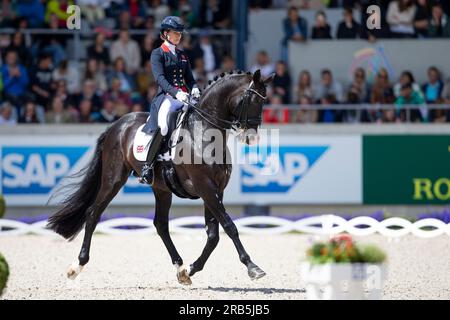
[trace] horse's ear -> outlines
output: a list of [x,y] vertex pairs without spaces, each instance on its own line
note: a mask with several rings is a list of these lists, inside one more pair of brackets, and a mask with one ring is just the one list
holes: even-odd
[[274,73],[273,72],[270,76],[263,81],[264,85],[266,85],[270,84],[273,80],[276,74]]
[[253,75],[253,82],[255,83],[259,83],[261,79],[261,73],[260,69],[259,69],[255,71]]

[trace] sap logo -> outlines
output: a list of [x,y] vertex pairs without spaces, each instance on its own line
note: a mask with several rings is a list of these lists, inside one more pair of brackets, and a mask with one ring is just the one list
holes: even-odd
[[70,170],[79,159],[85,154],[89,147],[55,147],[51,146],[37,147],[2,147],[2,192],[9,195],[20,194],[48,194]]
[[[314,164],[325,152],[329,146],[281,146],[276,149],[269,148],[267,154],[259,157],[261,159],[255,164],[244,164],[241,168],[241,188],[242,192],[247,193],[263,192],[270,193],[281,193],[286,192],[298,182],[303,177],[304,177]],[[244,155],[251,158],[251,153],[256,151],[244,146]]]

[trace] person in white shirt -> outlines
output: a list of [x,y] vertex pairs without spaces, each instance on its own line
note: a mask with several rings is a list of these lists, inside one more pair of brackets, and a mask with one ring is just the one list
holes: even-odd
[[416,12],[417,8],[413,1],[414,0],[397,0],[390,3],[389,4],[387,12],[386,19],[390,26],[391,35],[395,38],[415,37],[414,23],[414,19]]
[[115,61],[117,57],[122,57],[125,59],[127,66],[127,72],[132,75],[133,75],[137,72],[141,65],[141,56],[139,48],[137,42],[131,39],[127,30],[122,29],[119,34],[119,38],[115,41],[113,43],[111,47],[111,61]]

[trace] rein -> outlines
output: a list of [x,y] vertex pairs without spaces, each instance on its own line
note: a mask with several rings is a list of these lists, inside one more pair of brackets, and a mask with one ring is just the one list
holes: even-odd
[[[255,124],[259,125],[261,122],[261,117],[248,117],[248,105],[253,94],[255,94],[259,97],[265,101],[268,98],[252,88],[253,84],[252,80],[249,87],[245,90],[242,98],[240,103],[234,108],[233,113],[234,118],[237,111],[235,110],[239,108],[239,114],[237,118],[232,121],[223,119],[209,114],[205,111],[201,109],[189,102],[187,103],[199,116],[210,124],[217,128],[224,130],[229,128],[238,129],[246,129],[249,124]],[[227,125],[226,126],[222,126],[212,121],[221,122]]]

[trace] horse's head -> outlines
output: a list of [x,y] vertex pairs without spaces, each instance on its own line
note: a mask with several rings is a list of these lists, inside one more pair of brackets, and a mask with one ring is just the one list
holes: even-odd
[[247,82],[244,83],[243,87],[244,91],[240,90],[236,95],[237,96],[231,106],[231,110],[230,111],[237,125],[238,133],[238,138],[242,141],[248,144],[253,144],[258,142],[259,138],[257,131],[262,122],[262,108],[267,98],[266,93],[266,87],[274,78],[275,74],[273,74],[266,79],[262,79],[260,70],[257,70],[249,77]]

